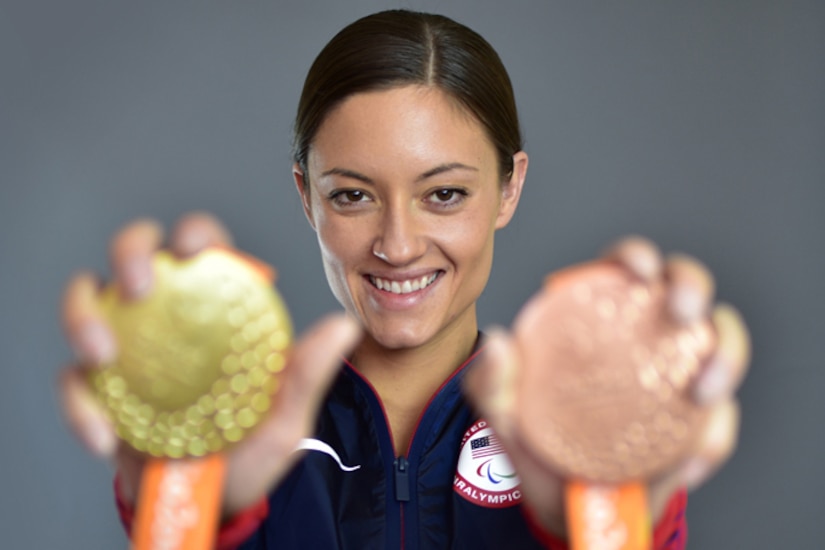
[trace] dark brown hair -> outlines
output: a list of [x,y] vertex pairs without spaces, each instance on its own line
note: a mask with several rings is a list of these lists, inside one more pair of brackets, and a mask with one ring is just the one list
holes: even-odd
[[307,159],[312,141],[327,114],[345,99],[353,94],[415,84],[436,87],[446,93],[480,122],[498,153],[501,177],[509,177],[513,169],[513,155],[523,147],[513,91],[508,75],[498,55],[489,43],[474,31],[444,16],[401,10],[390,10],[367,16],[342,29],[323,49],[312,64],[304,84],[294,127],[293,158],[305,175],[304,182],[308,182]]

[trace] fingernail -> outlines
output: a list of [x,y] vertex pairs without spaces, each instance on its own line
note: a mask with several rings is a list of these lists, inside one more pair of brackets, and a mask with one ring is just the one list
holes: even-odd
[[698,458],[691,458],[682,469],[682,474],[681,476],[684,483],[689,490],[694,488],[703,482],[706,478],[709,472],[709,465],[705,460]]
[[729,413],[736,411],[734,405],[721,405],[714,409],[710,424],[707,428],[704,438],[704,447],[710,452],[715,453],[719,453],[730,447],[731,440],[734,436],[735,430],[735,417]]
[[205,248],[208,244],[208,237],[201,232],[195,231],[190,231],[186,232],[183,232],[177,239],[178,254],[189,255],[194,254]]
[[147,261],[143,261],[137,259],[128,261],[121,272],[121,288],[126,296],[132,298],[139,298],[145,295],[149,290],[151,284],[152,276],[151,263]]
[[705,305],[700,293],[681,288],[675,288],[671,294],[670,301],[670,307],[672,315],[678,320],[685,323],[695,321],[701,318],[704,313]]
[[87,362],[94,364],[98,364],[114,360],[116,349],[114,338],[110,331],[104,326],[97,322],[89,322],[80,329],[80,340],[79,349],[75,350],[78,357]]
[[105,458],[111,456],[114,452],[116,447],[117,441],[114,433],[109,426],[101,422],[92,422],[88,428],[85,435],[86,442],[91,452],[100,457]]
[[718,401],[729,392],[730,378],[729,371],[718,357],[714,357],[707,366],[705,370],[700,376],[694,391],[694,395],[697,402],[702,405],[707,405]]
[[659,266],[657,259],[654,255],[646,254],[637,254],[632,259],[631,268],[637,276],[646,281],[651,281],[658,276]]

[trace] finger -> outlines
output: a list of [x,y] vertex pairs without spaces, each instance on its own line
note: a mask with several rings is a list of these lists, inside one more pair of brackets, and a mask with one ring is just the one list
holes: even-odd
[[738,404],[734,401],[727,401],[715,406],[712,410],[695,449],[691,455],[677,467],[653,482],[649,489],[649,502],[654,522],[658,521],[673,494],[680,488],[694,489],[708,480],[730,457],[735,449],[739,427],[739,413]]
[[518,366],[519,362],[516,345],[503,329],[493,328],[487,332],[484,352],[466,375],[464,381],[464,389],[481,415],[488,420],[502,439],[510,439],[513,433],[512,418],[516,403]]
[[661,274],[663,269],[662,255],[657,246],[649,239],[639,236],[630,236],[622,239],[608,248],[604,255],[605,258],[620,263],[641,279],[645,281],[651,281],[658,278]]
[[124,298],[135,300],[147,295],[151,289],[153,281],[152,260],[153,255],[160,246],[163,238],[163,230],[160,224],[154,220],[142,219],[131,223],[121,230],[113,239],[110,246],[110,253],[112,269],[119,291]]
[[289,361],[291,375],[284,383],[281,404],[283,412],[313,415],[329,384],[341,365],[342,360],[361,338],[361,328],[351,317],[341,314],[327,316],[298,342],[292,352]]
[[117,439],[114,431],[85,380],[84,371],[79,368],[64,369],[60,374],[58,384],[64,416],[70,428],[81,441],[88,450],[99,457],[108,458],[112,457],[117,447]]
[[134,507],[140,487],[142,477],[143,469],[149,456],[134,449],[128,445],[118,444],[114,456],[114,461],[117,474],[118,488],[119,496],[127,503]]
[[116,341],[113,334],[103,319],[97,305],[99,284],[97,278],[91,273],[85,272],[77,275],[70,280],[64,293],[61,311],[62,322],[65,334],[78,359],[84,364],[100,364],[114,359],[116,352]]
[[670,500],[676,492],[676,491],[685,487],[681,469],[677,469],[660,478],[650,485],[648,489],[648,505],[650,509],[650,516],[654,525],[658,525],[665,511]]
[[697,449],[680,470],[682,484],[690,490],[695,488],[707,481],[730,457],[735,449],[738,438],[740,416],[738,403],[734,400],[728,400],[714,406],[699,442]]
[[230,233],[222,223],[209,213],[203,212],[192,212],[182,217],[177,223],[172,233],[170,245],[173,252],[177,255],[183,257],[191,256],[210,246],[232,246],[232,239]]
[[667,259],[665,266],[665,274],[669,284],[667,300],[669,312],[675,320],[687,324],[700,320],[707,314],[714,295],[714,280],[709,270],[699,261],[689,256],[681,254],[672,254]]
[[712,319],[717,335],[717,345],[716,349],[698,378],[693,391],[694,399],[699,403],[705,405],[718,402],[732,395],[741,383],[747,371],[751,355],[751,342],[748,330],[739,312],[731,306],[726,304],[720,304],[713,310]]

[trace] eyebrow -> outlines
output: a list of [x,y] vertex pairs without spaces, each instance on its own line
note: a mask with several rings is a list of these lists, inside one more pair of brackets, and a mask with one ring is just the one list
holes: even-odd
[[[457,162],[447,163],[435,167],[423,173],[416,178],[416,183],[423,181],[434,176],[455,170],[460,170],[478,172],[477,168]],[[374,181],[367,176],[358,172],[351,170],[337,167],[324,171],[321,175],[322,178],[332,175],[336,175],[361,181],[367,184],[374,185]]]
[[455,170],[463,170],[467,171],[478,172],[477,168],[457,162],[448,163],[437,166],[432,169],[425,172],[416,179],[416,183],[440,174]]
[[373,180],[366,176],[357,172],[351,170],[340,168],[332,168],[322,173],[320,177],[324,178],[331,175],[336,175],[344,177],[358,180],[368,184],[374,184]]

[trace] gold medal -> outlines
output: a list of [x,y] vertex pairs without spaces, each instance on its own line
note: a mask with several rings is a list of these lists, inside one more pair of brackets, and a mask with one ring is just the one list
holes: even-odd
[[104,315],[116,335],[119,350],[118,359],[91,374],[91,382],[105,405],[119,437],[139,451],[159,457],[201,456],[218,451],[243,438],[263,417],[279,384],[278,374],[285,365],[285,353],[292,340],[292,328],[287,309],[268,276],[250,261],[228,250],[211,248],[190,259],[179,260],[167,252],[158,252],[154,259],[155,285],[149,298],[134,302],[124,302],[112,284],[101,295],[100,304]]

